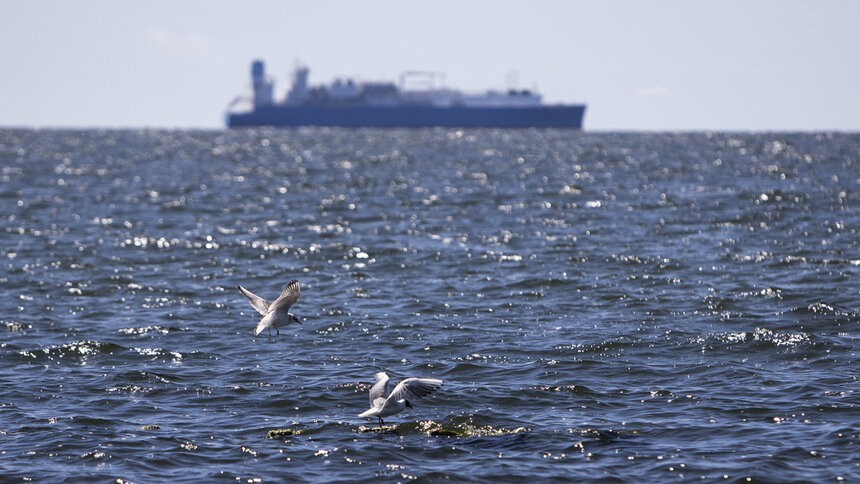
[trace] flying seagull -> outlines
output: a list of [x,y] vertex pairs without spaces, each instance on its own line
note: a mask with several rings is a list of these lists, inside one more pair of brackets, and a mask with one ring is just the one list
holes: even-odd
[[421,398],[435,391],[442,385],[443,381],[438,379],[424,378],[407,378],[398,383],[390,394],[388,393],[389,383],[389,376],[384,372],[379,372],[375,375],[375,382],[370,391],[370,402],[371,408],[358,415],[362,417],[377,417],[381,428],[384,423],[382,418],[399,413],[407,408],[413,408],[407,398]]
[[264,329],[268,329],[269,337],[271,340],[271,329],[273,326],[276,330],[276,335],[279,335],[278,325],[285,326],[293,322],[302,324],[300,320],[289,311],[290,307],[298,300],[300,293],[300,288],[298,280],[292,280],[284,289],[278,298],[270,304],[265,300],[240,285],[237,286],[240,292],[247,297],[253,307],[263,316],[257,325],[254,331],[255,336],[260,334]]

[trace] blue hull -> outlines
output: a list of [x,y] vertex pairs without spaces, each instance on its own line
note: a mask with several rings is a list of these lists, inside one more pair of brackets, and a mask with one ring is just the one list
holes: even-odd
[[269,126],[294,127],[303,126],[358,127],[477,127],[502,128],[562,128],[581,129],[585,105],[570,105],[527,107],[472,107],[392,106],[301,106],[271,105],[257,108],[250,113],[232,113],[227,115],[227,126],[231,128],[242,127]]

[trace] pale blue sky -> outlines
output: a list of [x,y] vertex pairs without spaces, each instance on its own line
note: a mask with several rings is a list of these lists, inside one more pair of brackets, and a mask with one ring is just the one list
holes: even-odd
[[209,0],[99,1],[0,0],[0,127],[224,127],[223,113],[230,100],[248,89],[249,63],[256,58],[264,58],[281,94],[288,86],[289,74],[297,60],[311,67],[311,83],[329,82],[334,76],[353,76],[366,80],[394,80],[405,70],[444,71],[446,86],[471,90],[506,87],[510,72],[516,72],[520,87],[537,87],[549,102],[586,103],[585,130],[860,130],[860,0],[587,1],[395,0],[341,1]]

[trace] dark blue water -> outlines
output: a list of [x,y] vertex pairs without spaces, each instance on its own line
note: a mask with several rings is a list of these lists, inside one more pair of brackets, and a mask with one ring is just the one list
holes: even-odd
[[[852,482],[860,479],[860,421],[857,338],[860,334],[860,134],[625,134],[554,131],[313,129],[286,131],[0,131],[0,284],[0,474],[5,480],[177,482],[338,481],[567,482],[588,481]],[[412,403],[415,408],[387,419],[382,433],[356,414],[366,410],[373,373],[384,369],[395,382],[410,375],[444,379],[442,390]],[[281,329],[279,338],[251,336],[259,316],[235,288],[238,283],[271,299],[293,278],[302,281],[302,297],[292,310],[305,324]]]

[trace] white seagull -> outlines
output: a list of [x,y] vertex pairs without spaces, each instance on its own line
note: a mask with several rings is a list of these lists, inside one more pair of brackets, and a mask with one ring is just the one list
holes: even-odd
[[284,289],[280,295],[274,302],[270,304],[265,300],[240,285],[237,286],[240,292],[247,297],[253,307],[263,316],[257,325],[254,331],[255,336],[260,334],[264,329],[268,329],[269,337],[271,340],[271,329],[273,326],[276,330],[276,335],[279,335],[278,325],[286,326],[292,322],[302,324],[300,320],[289,311],[290,307],[298,300],[300,293],[300,288],[298,280],[292,280]]
[[371,408],[358,415],[362,417],[378,417],[381,428],[384,422],[382,418],[399,413],[407,408],[413,408],[407,398],[421,398],[435,391],[442,385],[443,381],[438,379],[424,378],[407,378],[398,383],[392,392],[388,395],[389,376],[384,372],[379,372],[375,375],[375,382],[370,391],[370,402]]

